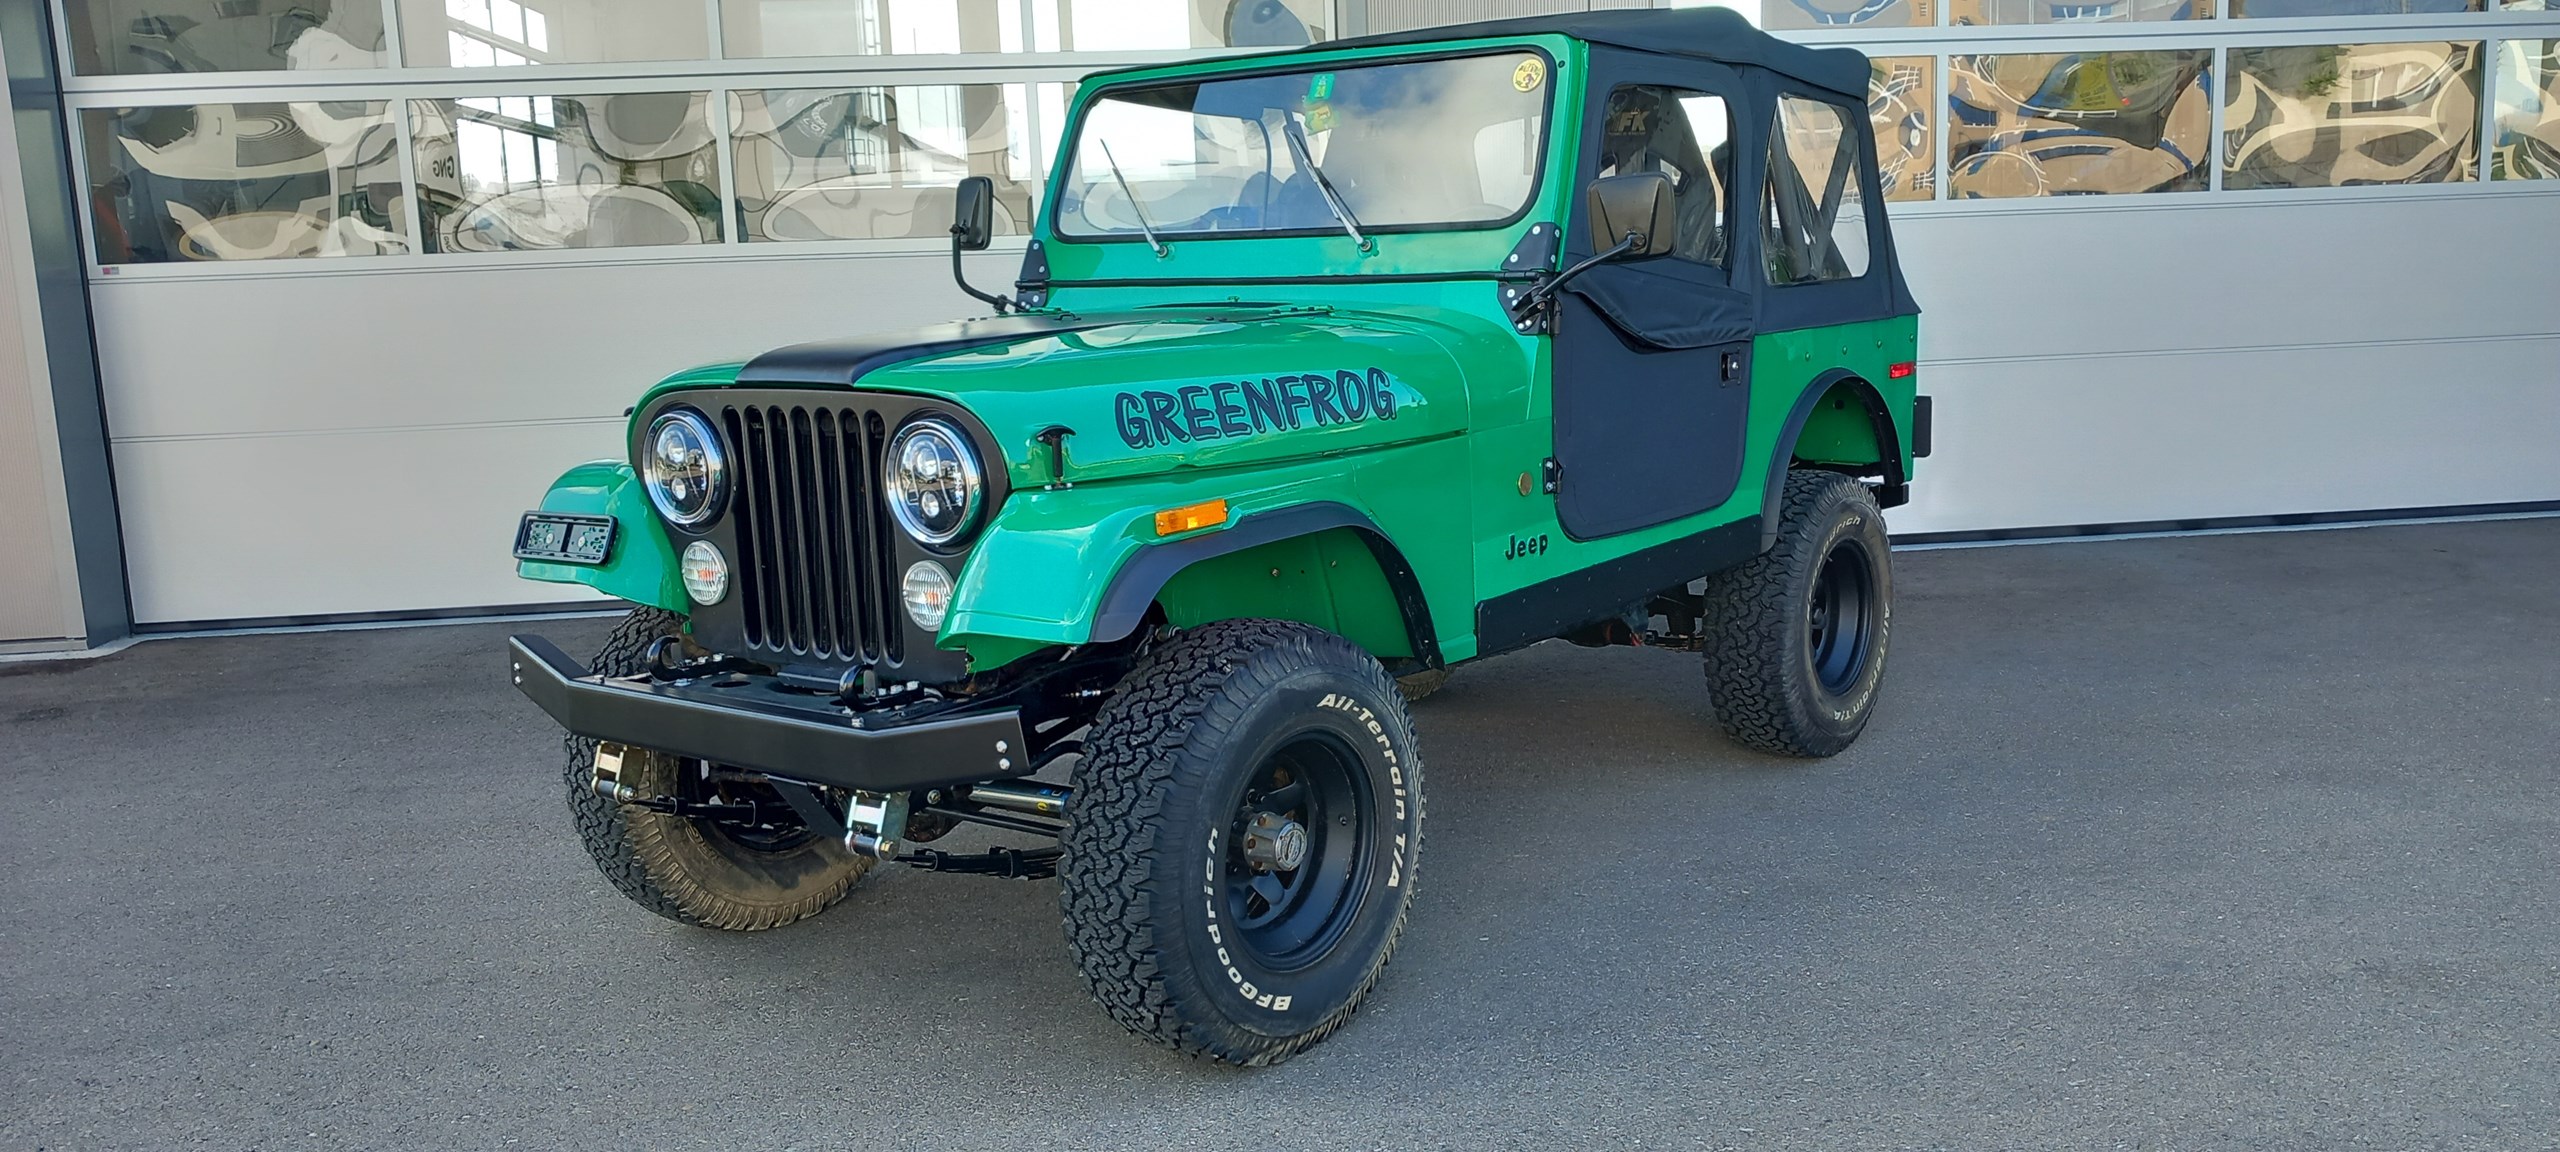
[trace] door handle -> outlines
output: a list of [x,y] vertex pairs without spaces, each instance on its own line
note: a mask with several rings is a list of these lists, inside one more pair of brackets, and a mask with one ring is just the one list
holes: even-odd
[[1743,360],[1741,352],[1727,351],[1721,355],[1721,379],[1727,383],[1737,382],[1742,373]]

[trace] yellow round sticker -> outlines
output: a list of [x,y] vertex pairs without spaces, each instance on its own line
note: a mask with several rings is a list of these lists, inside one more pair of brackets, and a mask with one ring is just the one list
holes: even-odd
[[1543,82],[1545,71],[1543,61],[1536,58],[1529,58],[1521,61],[1514,71],[1513,82],[1516,89],[1525,93],[1537,89]]

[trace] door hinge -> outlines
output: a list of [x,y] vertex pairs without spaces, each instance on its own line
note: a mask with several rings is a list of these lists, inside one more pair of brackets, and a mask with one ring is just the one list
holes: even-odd
[[1542,490],[1543,494],[1554,494],[1559,491],[1562,469],[1558,461],[1552,456],[1541,461]]

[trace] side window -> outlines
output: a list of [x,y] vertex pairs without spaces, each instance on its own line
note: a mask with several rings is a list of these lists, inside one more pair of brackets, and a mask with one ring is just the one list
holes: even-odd
[[1854,278],[1865,274],[1869,265],[1867,208],[1858,174],[1858,141],[1847,110],[1821,101],[1781,95],[1770,142],[1764,246],[1769,283],[1781,285]]
[[1631,85],[1614,89],[1604,109],[1602,150],[1596,175],[1605,176],[1651,171],[1662,173],[1672,179],[1678,229],[1673,254],[1679,258],[1722,266],[1727,256],[1731,120],[1724,98],[1691,90],[1649,85]]

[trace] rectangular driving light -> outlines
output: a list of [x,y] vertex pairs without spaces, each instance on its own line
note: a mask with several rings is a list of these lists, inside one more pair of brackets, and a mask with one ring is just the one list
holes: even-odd
[[1228,520],[1228,502],[1222,498],[1156,512],[1154,519],[1156,535],[1169,536],[1223,524]]

